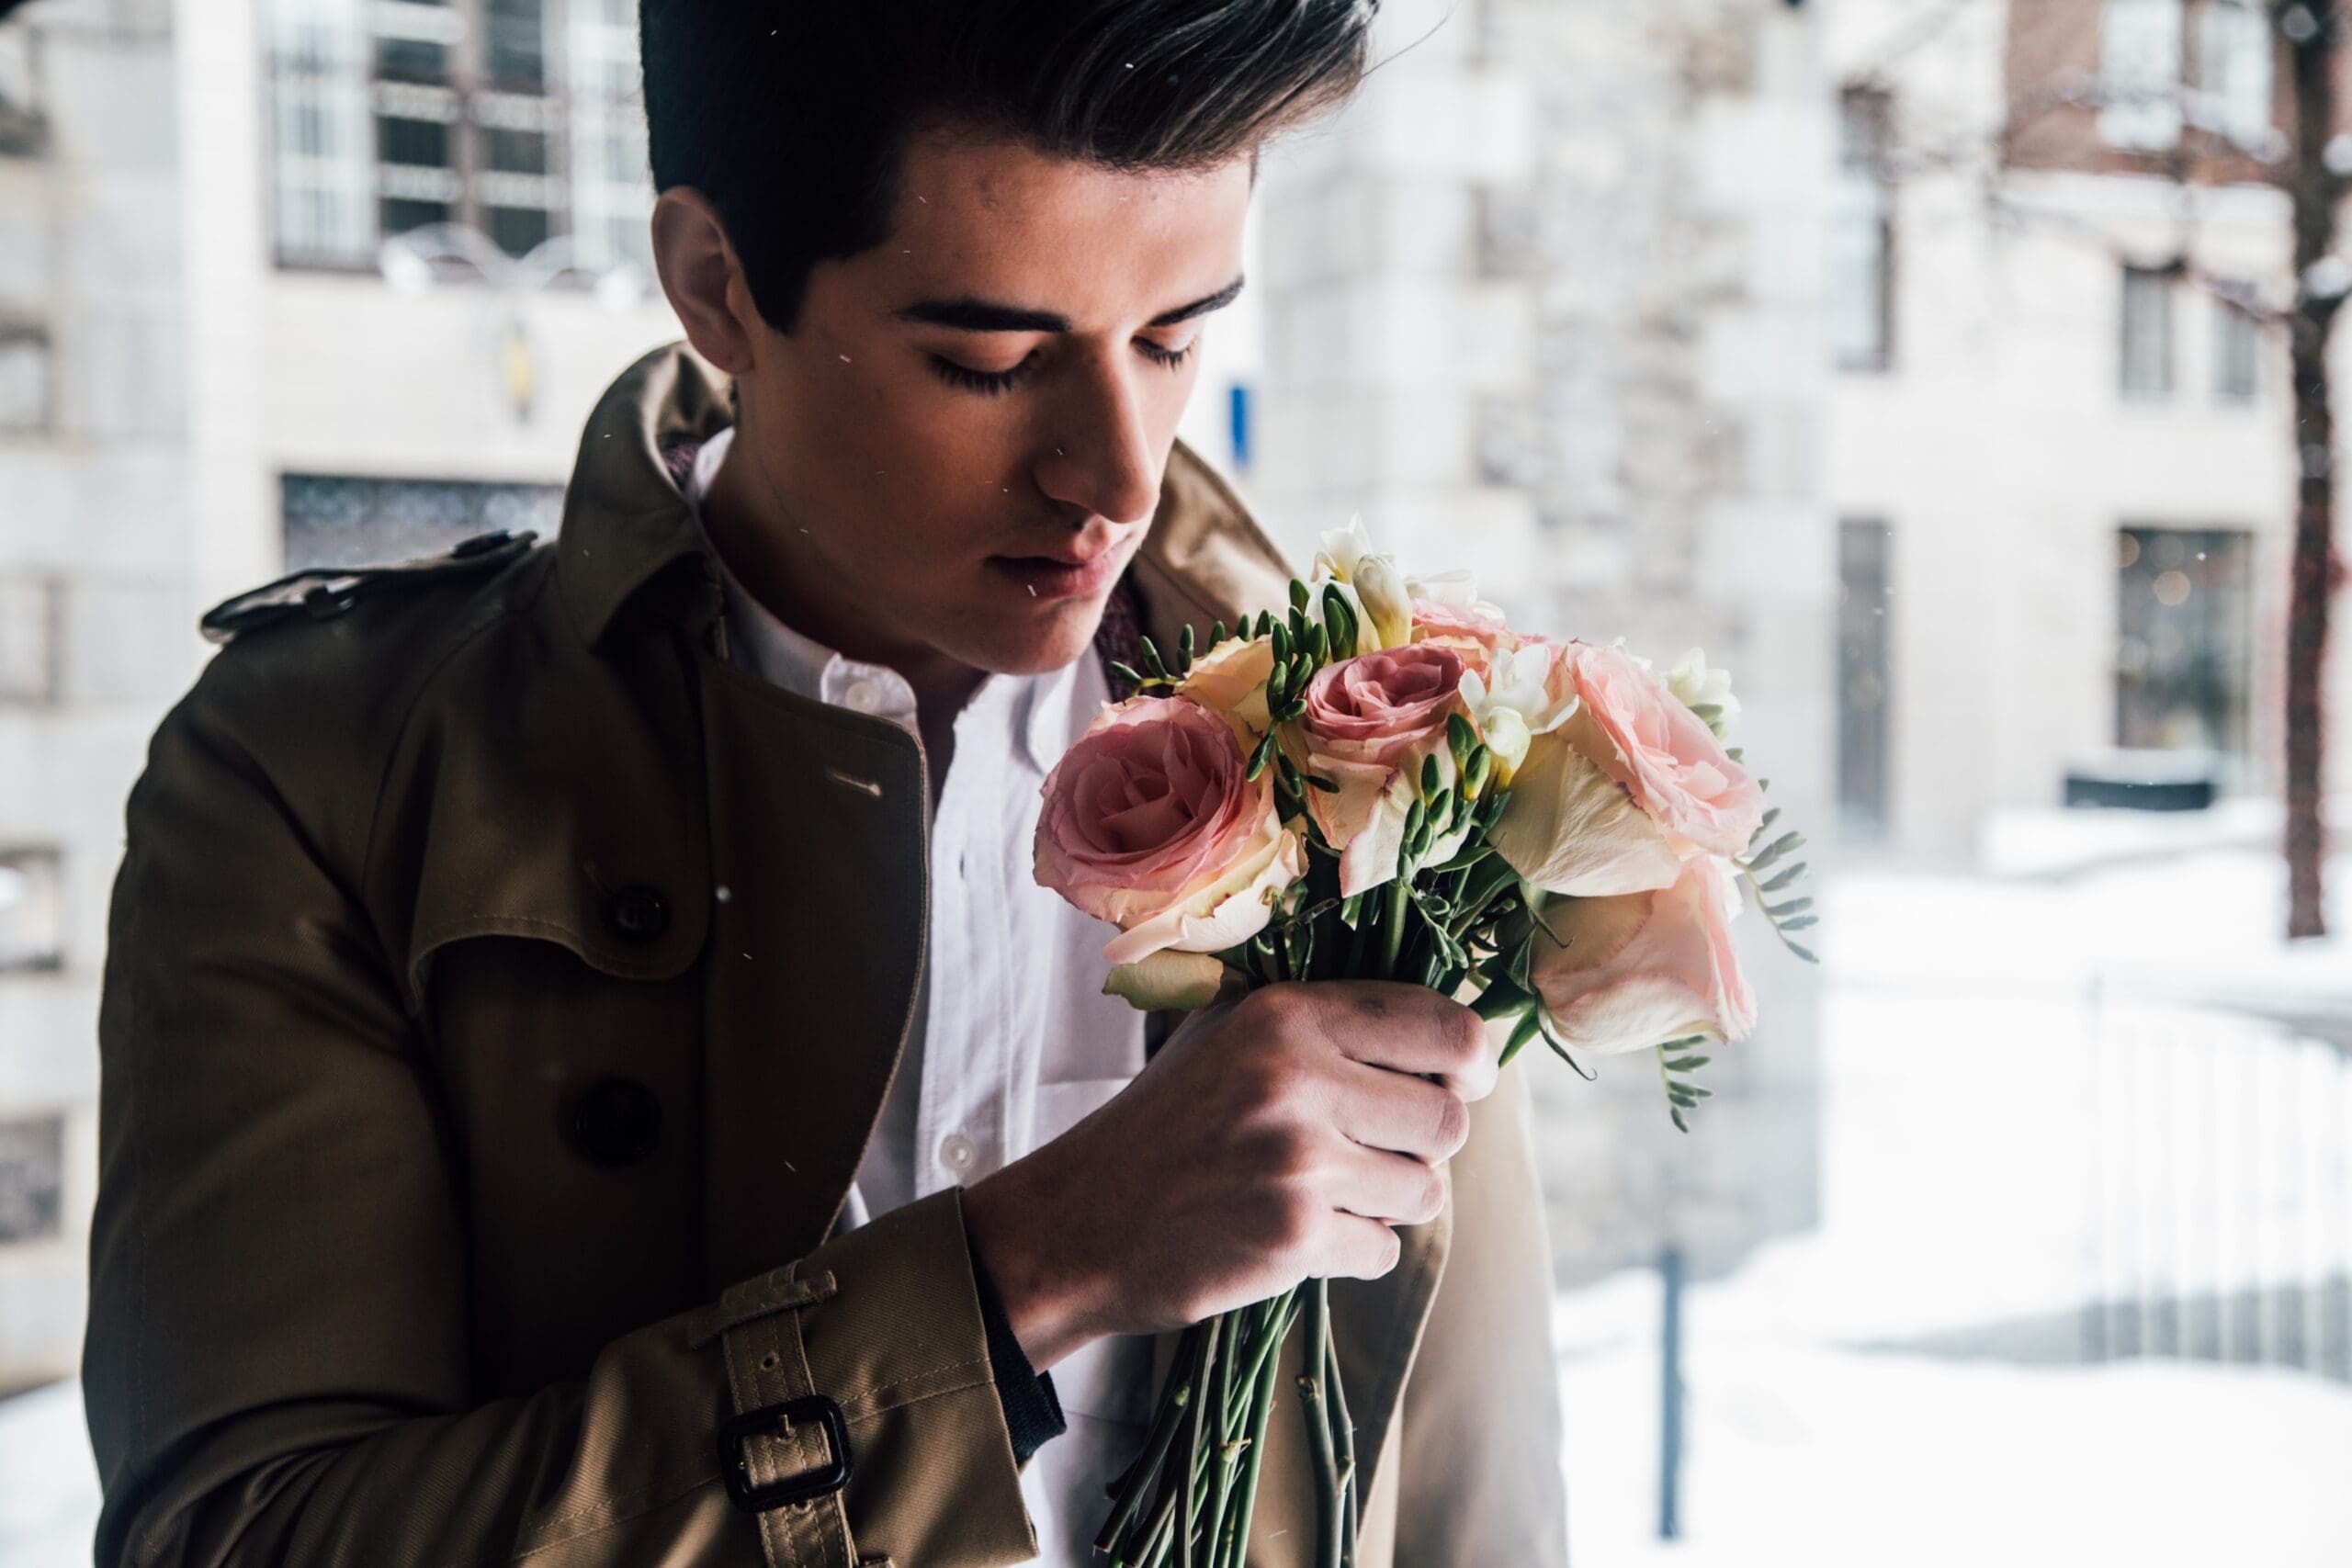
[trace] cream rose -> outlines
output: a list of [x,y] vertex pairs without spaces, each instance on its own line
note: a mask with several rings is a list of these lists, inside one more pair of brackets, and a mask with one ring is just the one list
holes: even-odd
[[1734,1043],[1747,1037],[1755,1023],[1755,1004],[1729,937],[1728,921],[1738,909],[1738,894],[1728,866],[1717,858],[1690,861],[1668,887],[1614,897],[1555,900],[1544,908],[1544,922],[1562,941],[1536,932],[1529,973],[1556,1033],[1568,1045],[1606,1054],[1637,1050],[1691,1036]]

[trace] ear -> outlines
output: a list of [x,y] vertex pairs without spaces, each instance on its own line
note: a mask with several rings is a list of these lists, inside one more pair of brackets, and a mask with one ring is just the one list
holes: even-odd
[[690,187],[673,186],[659,195],[651,217],[651,244],[658,278],[693,347],[717,368],[733,377],[751,370],[760,319],[718,212],[703,193]]

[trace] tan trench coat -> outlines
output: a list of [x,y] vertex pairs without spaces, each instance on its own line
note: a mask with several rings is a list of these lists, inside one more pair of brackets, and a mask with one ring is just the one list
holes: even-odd
[[[723,379],[680,344],[633,366],[592,415],[554,543],[495,542],[427,568],[262,595],[225,618],[244,627],[161,727],[130,806],[102,1004],[101,1160],[84,1382],[105,1495],[100,1564],[978,1565],[1023,1562],[1036,1550],[987,1351],[956,1189],[925,1198],[826,1243],[904,1045],[926,932],[925,758],[905,730],[765,685],[729,665],[715,568],[658,451],[728,422]],[[1517,1065],[1478,1110],[1442,1218],[1411,1229],[1390,1275],[1334,1284],[1336,1333],[1369,1477],[1363,1564],[1545,1564],[1565,1561],[1547,1261]],[[1278,602],[1287,572],[1227,488],[1180,443],[1132,580],[1147,627],[1162,635]],[[731,1416],[814,1393],[842,1412],[853,1474],[837,1491],[753,1515],[722,1488],[719,1429]],[[1283,1379],[1249,1560],[1275,1568],[1307,1562],[1314,1533],[1303,1433]],[[823,1468],[832,1441],[819,1419],[742,1446],[755,1483]]]

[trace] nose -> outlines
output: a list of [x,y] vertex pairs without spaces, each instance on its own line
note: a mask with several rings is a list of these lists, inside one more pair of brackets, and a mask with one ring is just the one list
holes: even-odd
[[1159,464],[1143,396],[1125,372],[1114,364],[1098,364],[1072,384],[1065,400],[1055,407],[1054,436],[1035,468],[1037,484],[1048,497],[1082,510],[1081,516],[1100,515],[1117,525],[1148,521],[1157,506],[1159,488]]

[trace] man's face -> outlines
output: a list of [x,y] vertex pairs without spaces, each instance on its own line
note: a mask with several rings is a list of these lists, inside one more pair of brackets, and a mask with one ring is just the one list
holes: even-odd
[[1196,377],[1205,317],[1238,288],[1250,172],[1247,156],[1202,175],[1121,174],[999,142],[975,144],[933,132],[908,144],[891,239],[867,254],[816,265],[794,334],[756,329],[750,369],[738,375],[741,424],[728,460],[766,525],[786,531],[772,545],[796,601],[822,603],[830,623],[869,630],[874,643],[987,671],[1025,674],[1065,666],[1086,651],[1110,591],[1148,530],[1177,427]]

